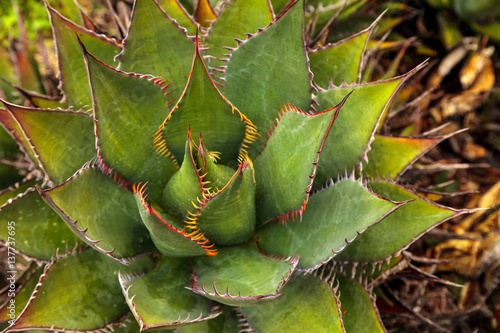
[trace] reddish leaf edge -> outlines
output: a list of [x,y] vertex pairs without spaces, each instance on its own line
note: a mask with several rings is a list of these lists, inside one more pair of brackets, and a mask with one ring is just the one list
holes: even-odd
[[181,96],[169,113],[167,117],[159,127],[155,135],[154,142],[153,140],[154,147],[159,155],[169,157],[173,160],[177,166],[178,162],[168,147],[166,139],[164,136],[164,131],[165,127],[180,103],[183,99],[190,84],[195,64],[197,60],[201,61],[206,74],[215,89],[222,99],[222,100],[226,102],[231,106],[233,115],[236,111],[240,117],[240,121],[245,122],[245,133],[240,150],[239,155],[247,154],[247,150],[250,146],[257,138],[258,135],[256,126],[220,92],[209,73],[202,56],[200,52],[198,30],[195,39],[195,52],[191,69],[187,83]]
[[13,104],[4,100],[0,98],[0,102],[4,104],[5,109],[16,123],[20,129],[22,134],[27,141],[30,146],[25,148],[20,138],[18,138],[16,134],[14,129],[9,129],[9,131],[20,146],[26,149],[31,149],[38,165],[44,174],[44,182],[49,184],[53,184],[53,182],[50,178],[50,176],[47,172],[44,166],[44,163],[41,158],[36,147],[33,143],[24,126],[15,114],[20,110],[28,112],[34,112],[57,113],[76,114],[84,116],[91,117],[88,113],[81,111],[66,110],[48,109],[38,109],[30,107],[26,107]]
[[[147,199],[148,194],[146,193],[147,189],[147,183],[139,183],[137,184],[133,184],[132,188],[134,193],[138,195],[140,199],[144,209],[151,215],[155,216],[159,220],[169,229],[174,232],[194,242],[203,248],[207,256],[214,256],[218,254],[218,250],[214,246],[216,245],[211,242],[207,237],[196,228],[189,228],[186,226],[180,231],[176,228],[165,221],[155,210],[151,205]],[[187,229],[193,229],[188,232]]]
[[212,293],[208,292],[204,287],[203,282],[199,288],[198,285],[198,277],[194,269],[193,273],[191,277],[192,280],[190,285],[185,288],[190,290],[197,294],[214,297],[220,297],[224,299],[245,300],[271,300],[276,299],[282,295],[280,292],[283,287],[288,281],[292,276],[295,271],[299,261],[299,257],[297,256],[285,257],[287,258],[267,255],[263,253],[259,251],[259,252],[268,258],[279,261],[286,261],[292,264],[288,274],[286,276],[282,276],[282,280],[276,289],[275,294],[259,295],[251,296],[253,295],[242,296],[240,291],[237,295],[232,295],[229,291],[229,286],[226,287],[225,293],[221,293],[217,290],[216,285],[217,281],[213,281],[213,286],[214,292]]
[[[57,189],[65,185],[71,181],[75,178],[82,172],[91,168],[95,168],[99,169],[94,163],[90,162],[85,165],[72,176],[66,180],[66,181],[59,185],[46,190],[44,190],[37,186],[34,187],[38,192],[44,201],[70,226],[71,226],[74,232],[81,235],[85,239],[89,242],[91,247],[100,252],[115,260],[116,260],[125,265],[130,265],[130,259],[136,256],[128,257],[117,257],[113,254],[117,248],[113,248],[112,250],[106,250],[97,244],[107,241],[104,239],[100,239],[96,240],[91,238],[86,234],[89,228],[81,229],[78,225],[78,220],[73,221],[52,199],[48,193],[53,190]],[[127,189],[125,186],[124,188],[126,191]]]
[[[56,53],[59,58],[60,54],[57,44],[58,39],[55,33],[54,22],[53,23],[54,18],[53,15],[75,30],[75,34],[77,37],[81,45],[81,43],[76,31],[78,31],[82,33],[99,39],[119,49],[123,48],[122,47],[123,43],[115,39],[104,34],[100,34],[86,28],[78,25],[73,22],[65,17],[56,10],[50,6],[47,0],[43,0],[44,4],[49,15],[48,15],[52,30],[54,33],[54,39],[55,43]],[[61,100],[62,102],[66,101],[66,96],[64,92],[64,79],[63,72],[61,66],[61,64],[58,60],[58,66],[59,72],[58,76],[59,80],[59,84],[57,88],[62,92],[63,96]]]
[[[191,323],[201,322],[207,320],[217,317],[220,313],[220,305],[215,303],[212,306],[208,316],[204,317],[202,311],[199,316],[192,319],[189,312],[186,318],[182,319],[180,312],[179,317],[176,321],[157,324],[146,324],[137,310],[133,301],[136,295],[130,296],[129,292],[133,285],[125,286],[125,283],[131,282],[147,274],[146,272],[142,272],[139,274],[123,274],[118,271],[118,278],[122,291],[122,292],[129,307],[140,327],[140,332],[151,330],[153,329],[166,328],[173,326]],[[157,253],[155,265],[150,271],[154,270],[158,264],[159,256]]]
[[[238,168],[231,178],[224,187],[215,191],[211,192],[210,189],[205,189],[202,193],[201,199],[198,198],[198,204],[192,203],[195,209],[195,212],[188,211],[188,214],[183,222],[187,224],[187,228],[194,229],[198,229],[198,220],[201,214],[204,207],[228,188],[232,182],[236,179],[237,176],[242,176],[245,171],[250,167],[254,173],[253,164],[247,154],[239,157],[239,161],[240,163]],[[204,181],[204,184],[208,184],[209,182]],[[255,183],[255,177],[254,180]]]
[[[302,219],[302,216],[308,202],[310,196],[313,190],[313,185],[322,151],[329,133],[342,107],[352,93],[352,91],[345,96],[341,102],[332,108],[318,113],[306,113],[297,108],[292,104],[285,104],[281,109],[281,113],[278,111],[278,117],[269,129],[266,140],[266,144],[279,124],[284,115],[291,112],[295,112],[307,116],[312,117],[335,110],[335,113],[325,133],[317,153],[317,157],[315,161],[311,163],[314,166],[311,175],[309,175],[310,181],[305,191],[306,197],[300,208],[291,211],[271,219],[261,224],[258,228],[270,223],[278,221],[282,226],[290,221],[290,217],[294,223],[298,219],[299,223]],[[265,148],[264,146],[262,152],[257,156],[255,160],[259,158]]]

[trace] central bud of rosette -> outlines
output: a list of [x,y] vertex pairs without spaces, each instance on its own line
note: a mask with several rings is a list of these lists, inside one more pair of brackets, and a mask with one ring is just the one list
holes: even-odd
[[193,231],[198,231],[211,241],[219,245],[233,245],[247,241],[253,234],[255,227],[255,193],[254,170],[251,160],[243,153],[238,159],[239,164],[237,170],[225,165],[217,163],[219,153],[206,150],[201,134],[198,145],[193,140],[189,129],[183,160],[179,169],[168,182],[163,193],[163,204],[169,213],[183,219],[186,228]]

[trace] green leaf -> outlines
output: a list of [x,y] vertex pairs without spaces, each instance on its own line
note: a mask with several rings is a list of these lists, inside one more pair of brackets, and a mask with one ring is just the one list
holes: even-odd
[[209,151],[205,146],[200,135],[200,141],[198,149],[198,164],[201,170],[200,173],[204,175],[204,181],[207,182],[207,190],[217,191],[222,188],[227,184],[234,174],[235,170],[230,167],[217,163],[217,159],[218,153]]
[[401,174],[416,160],[428,151],[442,140],[441,138],[418,138],[396,137],[391,137],[380,135],[375,135],[375,138],[367,155],[368,163],[364,169],[367,175],[373,178],[379,177],[384,178],[396,178]]
[[245,245],[234,247],[221,248],[219,254],[213,257],[199,257],[194,259],[195,272],[193,276],[193,284],[188,289],[220,303],[232,306],[252,306],[280,297],[280,290],[289,278],[297,263],[297,258],[279,260],[268,257],[260,253],[253,241]]
[[392,99],[403,80],[401,77],[392,80],[363,85],[358,85],[321,91],[317,94],[316,99],[322,109],[333,107],[350,92],[352,93],[346,102],[339,116],[331,133],[326,141],[318,167],[318,173],[315,180],[315,187],[319,187],[330,179],[349,172],[358,167],[366,153],[370,142],[382,113]]
[[255,187],[253,167],[250,160],[244,160],[236,172],[224,188],[217,192],[204,195],[199,204],[196,215],[193,215],[190,219],[198,228],[202,232],[213,242],[220,245],[230,245],[239,244],[247,240],[253,235],[255,227]]
[[163,120],[167,109],[166,100],[162,87],[151,78],[118,71],[104,65],[91,55],[85,51],[90,82],[92,87],[95,123],[99,155],[106,166],[128,181],[136,183],[148,181],[152,201],[161,202],[162,193],[167,181],[178,168],[174,161],[158,154],[153,147],[154,136]]
[[337,274],[336,278],[338,281],[340,296],[340,301],[342,314],[342,318],[346,332],[367,333],[381,333],[386,332],[374,303],[374,299],[371,298],[369,293],[356,281],[341,274]]
[[337,298],[333,289],[329,284],[311,275],[302,276],[298,275],[290,280],[282,290],[283,294],[279,299],[265,304],[253,307],[245,307],[240,309],[255,332],[275,332],[300,333],[304,332],[304,328],[307,327],[308,332],[327,332],[331,333],[344,332],[338,310]]
[[319,86],[326,89],[330,86],[330,82],[339,87],[344,82],[349,83],[359,83],[358,75],[360,75],[361,68],[360,68],[367,41],[370,35],[371,29],[367,29],[359,33],[337,43],[328,45],[308,54],[310,61],[311,70],[314,74],[314,82]]
[[182,257],[206,255],[215,255],[217,252],[204,236],[195,229],[188,228],[180,219],[162,211],[157,207],[152,206],[147,200],[145,196],[145,186],[134,189],[136,202],[143,222],[149,231],[152,240],[159,251],[164,254],[171,257]]
[[51,179],[55,184],[60,184],[72,175],[95,155],[95,140],[93,132],[93,122],[91,117],[87,113],[72,111],[62,111],[46,109],[36,109],[18,106],[4,102],[8,111],[17,122],[28,141],[40,166],[46,172],[46,178]]
[[160,256],[154,269],[144,275],[137,277],[137,273],[133,272],[129,275],[119,273],[119,278],[123,293],[131,310],[139,323],[141,331],[146,330],[179,325],[202,321],[212,318],[218,314],[212,306],[209,300],[193,293],[184,288],[189,284],[193,268],[188,261]]
[[374,192],[386,198],[396,201],[400,201],[415,200],[406,204],[361,235],[356,241],[351,244],[341,253],[335,259],[346,261],[355,261],[362,262],[382,260],[406,248],[428,230],[443,221],[461,213],[445,207],[436,205],[430,202],[424,200],[393,183],[378,181],[368,183]]
[[42,199],[34,189],[30,189],[24,195],[16,197],[0,208],[0,238],[6,242],[10,241],[8,237],[10,236],[15,238],[13,246],[16,250],[28,256],[42,260],[48,260],[55,255],[58,248],[62,251],[69,248],[70,249],[80,244],[74,234],[69,230],[64,222],[60,218]]
[[323,146],[331,128],[345,100],[333,109],[313,115],[303,113],[292,106],[286,106],[274,131],[270,136],[264,150],[255,162],[256,186],[256,204],[258,208],[257,222],[258,225],[289,213],[300,214],[303,209],[309,195],[316,170],[317,165]]
[[[293,104],[302,110],[309,110],[311,103],[311,81],[304,43],[303,28],[303,1],[299,1],[276,21],[264,30],[245,41],[231,54],[226,70],[224,95],[257,126],[258,132],[261,136],[250,151],[250,157],[255,158],[264,142],[265,131],[271,126],[281,105],[286,102]],[[286,52],[282,52],[285,47]]]
[[180,168],[169,180],[163,192],[163,203],[168,212],[178,217],[185,218],[190,211],[194,211],[193,203],[200,197],[200,199],[204,190],[204,184],[205,184],[196,164],[193,150],[196,150],[196,146],[192,139],[190,130],[188,133],[188,137],[185,146],[185,150],[184,159]]
[[[0,108],[0,121],[3,128],[6,132],[10,133],[11,136],[17,143],[21,148],[23,150],[28,153],[32,160],[36,160],[36,159],[30,147],[29,143],[23,134],[22,131],[16,121],[6,109]],[[0,100],[1,103],[5,103],[6,101]]]
[[183,161],[186,136],[188,129],[196,135],[201,132],[206,146],[220,154],[220,164],[235,163],[240,153],[244,153],[254,134],[255,129],[252,123],[247,120],[219,91],[214,84],[208,73],[199,51],[197,42],[190,78],[182,97],[177,103],[161,126],[158,136],[155,140],[158,151],[166,155],[173,154],[178,161]]
[[192,18],[186,11],[182,5],[176,0],[159,0],[158,3],[170,17],[176,21],[180,26],[186,29],[188,34],[192,36],[195,35],[197,27]]
[[[273,14],[271,9],[267,0],[233,0],[225,4],[216,21],[213,23],[206,41],[206,45],[210,48],[206,53],[217,58],[225,58],[224,54],[228,53],[227,47],[235,48],[239,45],[234,38],[242,39],[246,38],[245,33],[256,33],[259,28],[264,28],[273,21]],[[222,61],[212,58],[209,64],[212,68],[226,64]],[[215,71],[214,75],[219,76]]]
[[112,65],[114,61],[113,58],[121,50],[115,40],[103,35],[99,35],[75,24],[64,17],[51,7],[47,6],[51,22],[55,40],[59,66],[59,72],[61,88],[68,103],[71,107],[77,110],[83,108],[90,108],[92,104],[91,97],[85,64],[77,37],[84,43],[89,50],[108,65]]
[[135,1],[132,17],[132,22],[125,43],[124,50],[120,57],[120,69],[125,71],[146,74],[151,74],[168,79],[170,83],[169,90],[173,94],[168,98],[177,101],[181,95],[190,73],[193,50],[193,41],[187,37],[183,29],[167,15],[155,1]]
[[46,191],[41,191],[42,197],[61,217],[82,241],[102,252],[125,263],[127,258],[154,249],[147,230],[142,223],[140,215],[136,208],[133,194],[119,185],[110,178],[102,174],[100,170],[94,167],[88,167],[81,170],[67,181],[60,185]]
[[271,223],[258,230],[255,236],[262,251],[268,253],[280,256],[300,255],[299,267],[305,269],[311,269],[327,261],[366,230],[399,206],[375,195],[366,189],[363,184],[353,179],[346,179],[331,185],[325,189],[311,196],[304,212],[301,220],[281,225],[280,223]]
[[[9,298],[8,302],[4,304],[0,312],[0,322],[8,321],[17,318],[20,314],[30,299],[32,293],[36,286],[43,271],[43,270],[40,266],[37,270],[29,269],[29,271],[25,272],[20,281],[15,283],[21,284],[16,288],[15,298],[7,294],[11,292],[10,285],[9,285],[8,293],[5,294],[10,297]],[[10,274],[8,274],[6,278],[10,278]],[[7,280],[9,284],[13,281]]]
[[85,252],[69,256],[59,259],[54,263],[47,266],[38,286],[33,293],[36,297],[32,297],[22,314],[11,328],[15,330],[38,329],[73,330],[95,330],[103,328],[113,321],[123,316],[127,311],[127,306],[121,294],[121,290],[116,275],[116,271],[124,267],[119,263],[106,257],[95,251],[90,250]]
[[176,333],[237,333],[241,332],[240,328],[240,324],[237,315],[236,311],[232,308],[227,306],[222,306],[221,312],[216,318],[201,322],[193,324],[182,326],[177,329]]
[[41,181],[34,180],[33,178],[27,177],[27,178],[5,189],[0,191],[0,206],[1,206],[7,203],[9,199],[15,198],[17,196],[25,192],[29,189],[36,185],[42,184],[41,183]]

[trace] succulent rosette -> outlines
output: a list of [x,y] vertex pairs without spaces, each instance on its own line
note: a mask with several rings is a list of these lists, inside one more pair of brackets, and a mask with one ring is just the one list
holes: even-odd
[[[6,331],[36,330],[77,332],[106,330],[134,332],[152,329],[175,329],[179,332],[343,332],[384,332],[368,282],[375,275],[366,268],[397,261],[399,253],[428,229],[462,212],[439,206],[397,183],[399,177],[417,158],[444,139],[438,137],[422,138],[390,137],[376,133],[402,85],[413,72],[384,81],[361,83],[367,45],[374,25],[340,42],[310,49],[304,32],[307,19],[304,0],[289,3],[277,16],[267,0],[228,0],[215,12],[207,1],[200,0],[192,17],[177,1],[138,0],[134,4],[128,35],[122,42],[71,22],[46,3],[55,39],[63,100],[54,102],[40,97],[27,108],[4,100],[0,120],[29,158],[35,161],[43,179],[28,179],[1,193],[1,238],[8,243],[7,220],[16,222],[16,250],[33,263],[17,281],[16,317]],[[10,320],[7,306],[0,313],[4,321]]]

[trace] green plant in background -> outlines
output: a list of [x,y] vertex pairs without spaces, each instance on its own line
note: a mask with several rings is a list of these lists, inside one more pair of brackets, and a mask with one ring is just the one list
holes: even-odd
[[[15,221],[15,249],[32,263],[17,282],[15,319],[6,331],[32,330],[83,331],[106,329],[123,332],[153,329],[175,329],[179,332],[236,332],[242,330],[260,332],[304,331],[319,332],[384,332],[368,282],[375,274],[366,268],[397,262],[399,253],[434,225],[462,213],[423,199],[397,182],[399,176],[420,156],[443,139],[381,136],[375,133],[400,88],[412,73],[382,81],[361,84],[366,48],[374,25],[338,43],[322,46],[303,33],[309,21],[303,1],[291,2],[277,17],[267,0],[232,0],[213,10],[207,1],[198,1],[192,17],[176,0],[136,0],[128,36],[123,42],[72,23],[47,4],[57,48],[60,84],[65,97],[60,101],[30,96],[31,106],[21,106],[4,99],[0,119],[30,160],[35,161],[40,179],[30,177],[1,193],[1,239],[8,242],[8,222]],[[7,305],[0,312],[3,321],[11,320]],[[204,33],[197,32],[195,18]]]

